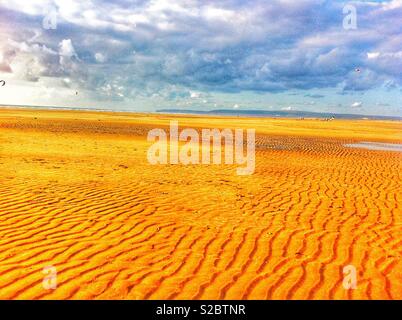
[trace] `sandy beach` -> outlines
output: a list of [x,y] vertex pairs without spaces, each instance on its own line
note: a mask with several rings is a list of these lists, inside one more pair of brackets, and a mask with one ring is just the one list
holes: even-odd
[[[290,119],[178,116],[107,112],[61,111],[3,108],[0,114],[0,299],[402,299],[402,267],[401,152],[344,146],[363,142],[402,143],[401,121]],[[177,120],[181,127],[202,128],[256,128],[256,165],[254,175],[236,176],[236,165],[150,165],[146,156],[150,143],[146,139],[148,131],[154,128],[168,128],[170,120]],[[357,288],[345,291],[343,268],[351,264],[357,269]],[[57,269],[57,288],[49,290],[43,288],[44,268],[49,266]]]

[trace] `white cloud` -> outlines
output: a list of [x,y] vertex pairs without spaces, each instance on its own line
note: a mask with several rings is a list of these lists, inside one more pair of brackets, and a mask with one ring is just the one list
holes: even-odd
[[361,108],[362,106],[362,102],[355,102],[351,104],[351,107],[354,108]]
[[107,60],[105,55],[101,53],[97,52],[94,56],[97,62],[103,63],[107,61],[105,60]]
[[190,98],[195,99],[196,99],[201,97],[201,93],[199,92],[190,92]]
[[59,44],[59,62],[61,66],[64,71],[68,71],[77,70],[77,66],[76,66],[75,62],[79,61],[78,56],[76,52],[72,43],[71,39],[63,39]]
[[378,52],[368,52],[367,54],[367,58],[370,59],[375,59],[379,57],[380,53]]
[[397,9],[402,7],[402,0],[392,0],[388,2],[383,2],[381,3],[383,7],[384,10],[392,10]]
[[[83,87],[96,99],[95,104],[105,98],[121,98],[133,102],[140,97],[145,99],[157,96],[161,102],[171,103],[175,100],[199,106],[207,101],[213,105],[216,95],[225,95],[225,99],[219,100],[219,106],[237,109],[239,100],[244,109],[253,104],[245,100],[249,94],[281,94],[290,90],[344,90],[342,99],[331,93],[312,109],[319,111],[322,105],[338,99],[345,105],[349,105],[347,94],[381,88],[390,83],[400,95],[402,85],[402,54],[400,44],[402,40],[400,11],[402,0],[377,2],[358,1],[359,17],[359,29],[352,32],[345,32],[339,24],[339,3],[335,1],[302,0],[297,2],[289,0],[257,0],[249,1],[227,0],[218,2],[197,0],[151,0],[122,1],[34,0],[26,2],[7,0],[0,3],[0,10],[10,17],[7,21],[0,21],[0,71],[5,78],[9,76],[22,81],[39,81],[43,77],[54,78],[54,83],[61,82],[64,88]],[[56,5],[59,22],[57,30],[42,30],[42,22],[46,9]],[[296,107],[315,104],[291,100],[277,100]],[[375,107],[365,103],[365,111]],[[363,71],[355,72],[357,66]],[[62,80],[69,77],[70,83]],[[170,89],[177,84],[178,89]],[[234,95],[229,100],[226,95]]]
[[75,56],[77,56],[71,40],[72,39],[63,39],[59,44],[59,55],[65,57],[71,58]]

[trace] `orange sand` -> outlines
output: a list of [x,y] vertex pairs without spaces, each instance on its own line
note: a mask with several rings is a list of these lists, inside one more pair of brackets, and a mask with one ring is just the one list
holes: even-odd
[[[271,119],[208,118],[177,116],[180,127],[257,128],[256,169],[253,176],[236,176],[237,165],[149,165],[145,154],[149,145],[145,138],[149,129],[168,126],[171,116],[110,113],[0,109],[0,299],[402,299],[402,268],[401,153],[348,148],[342,144],[364,141],[402,142],[401,121],[335,121]],[[42,268],[51,265],[57,267],[57,290],[44,290]],[[357,270],[357,290],[343,289],[343,268],[353,264]]]

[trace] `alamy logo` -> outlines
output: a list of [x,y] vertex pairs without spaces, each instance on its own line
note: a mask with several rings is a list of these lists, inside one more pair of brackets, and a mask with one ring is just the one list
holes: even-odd
[[357,273],[356,268],[352,265],[348,265],[343,268],[344,277],[343,281],[343,285],[344,289],[348,290],[357,288]]
[[345,16],[343,20],[343,28],[346,30],[353,30],[357,29],[357,11],[355,6],[350,4],[346,4],[343,9],[343,13]]
[[49,290],[53,289],[53,290],[57,288],[57,271],[56,267],[50,265],[43,268],[42,273],[46,276],[43,278],[42,285],[45,290]]
[[42,27],[47,30],[56,30],[57,28],[58,13],[56,8],[50,8],[46,13],[42,21]]
[[[148,134],[147,140],[155,143],[148,149],[147,157],[150,164],[195,164],[211,164],[211,159],[213,164],[221,164],[224,153],[224,164],[234,164],[243,165],[243,167],[237,168],[237,175],[252,175],[255,169],[255,129],[247,129],[247,140],[244,142],[244,136],[243,129],[234,129],[234,135],[231,129],[201,129],[201,146],[199,133],[195,129],[189,128],[184,129],[179,133],[178,121],[170,121],[169,142],[168,135],[163,129],[152,129]],[[224,149],[222,153],[222,144],[224,138]],[[246,155],[244,155],[244,148],[246,145]],[[185,142],[185,144],[180,146],[180,142]],[[212,143],[212,153],[211,150],[211,141]]]

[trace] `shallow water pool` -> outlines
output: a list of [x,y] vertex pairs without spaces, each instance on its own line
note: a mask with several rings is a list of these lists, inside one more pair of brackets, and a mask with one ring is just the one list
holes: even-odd
[[402,144],[383,143],[375,142],[359,142],[361,143],[346,144],[343,146],[357,148],[362,148],[372,150],[391,151],[402,152]]

